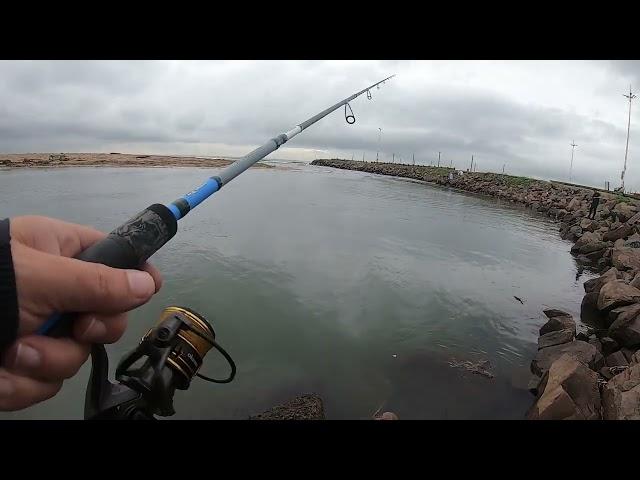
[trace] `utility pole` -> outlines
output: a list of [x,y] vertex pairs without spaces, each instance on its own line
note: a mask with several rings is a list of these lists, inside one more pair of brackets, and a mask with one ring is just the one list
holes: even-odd
[[441,152],[438,152],[438,165],[436,166],[440,167],[440,160]]
[[381,138],[382,130],[379,126],[379,135],[378,150],[376,156],[376,163],[378,163],[379,159],[379,152],[381,144]]
[[362,159],[363,163],[365,159],[365,154],[363,151],[363,155]]
[[506,164],[503,164],[502,174],[504,175],[505,169]]
[[625,152],[625,156],[624,167],[621,176],[621,189],[624,193],[624,178],[626,171],[629,140],[630,127],[631,107],[632,100],[637,97],[631,92],[631,84],[630,86],[629,95],[624,94],[622,95],[629,99],[629,107],[628,126],[626,146]]
[[392,156],[392,163],[395,163],[395,153],[393,153]]
[[574,156],[574,152],[576,145],[574,140],[572,140],[572,144],[569,145],[572,146],[571,160],[570,169],[570,176],[569,180],[571,184],[572,181],[572,168]]
[[473,172],[473,154],[471,160],[470,172]]
[[413,166],[415,166],[415,153],[413,153],[413,157],[412,158],[413,162]]

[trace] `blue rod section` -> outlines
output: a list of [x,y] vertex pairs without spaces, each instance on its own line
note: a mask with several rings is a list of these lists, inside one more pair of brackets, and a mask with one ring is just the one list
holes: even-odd
[[[174,215],[177,221],[187,213],[201,203],[210,196],[219,190],[220,186],[218,182],[215,178],[211,177],[204,184],[177,200],[171,203],[168,207]],[[182,201],[186,201],[189,207],[187,211],[181,210],[178,205]]]
[[37,335],[46,335],[49,331],[51,329],[56,325],[61,315],[60,313],[53,313],[47,320],[36,332]]

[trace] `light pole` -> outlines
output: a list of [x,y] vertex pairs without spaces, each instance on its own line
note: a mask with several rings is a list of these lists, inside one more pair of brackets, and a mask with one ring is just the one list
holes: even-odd
[[381,144],[381,138],[382,130],[379,126],[379,135],[378,150],[376,156],[376,163],[378,163],[379,157],[379,152]]
[[628,126],[626,146],[625,152],[625,156],[624,167],[621,176],[621,191],[625,192],[624,191],[624,178],[626,171],[629,140],[630,127],[631,105],[633,99],[637,96],[633,94],[631,90],[631,84],[630,86],[629,95],[624,94],[622,95],[629,99],[629,107]]
[[572,146],[571,160],[570,167],[570,177],[569,179],[571,184],[572,180],[572,169],[574,154],[574,152],[576,145],[574,140],[572,140],[572,144],[569,145]]

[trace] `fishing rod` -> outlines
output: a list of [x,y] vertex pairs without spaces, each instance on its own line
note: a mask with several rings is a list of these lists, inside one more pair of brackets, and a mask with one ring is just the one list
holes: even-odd
[[[109,360],[104,344],[93,344],[91,350],[91,370],[85,396],[84,419],[117,419],[154,420],[156,415],[169,416],[174,414],[173,397],[175,390],[187,390],[194,376],[213,383],[229,383],[235,378],[236,366],[230,355],[217,343],[213,327],[202,315],[186,307],[170,306],[163,310],[158,321],[141,340],[137,347],[120,360],[115,372],[116,383],[109,381]],[[212,176],[199,187],[168,205],[153,204],[112,231],[103,239],[77,255],[77,259],[123,269],[139,268],[177,233],[177,222],[205,200],[246,170],[310,126],[344,105],[347,124],[355,124],[355,118],[349,102],[366,92],[368,100],[372,99],[370,89],[378,87],[396,75],[393,75],[367,87],[317,114],[288,131],[277,136],[225,168],[216,176]],[[232,370],[226,379],[211,378],[198,373],[206,354],[214,347],[227,361]],[[54,337],[70,336],[75,313],[62,312],[53,314],[36,333]]]
[[[377,87],[396,75],[392,75],[365,88],[317,114],[284,133],[280,134],[225,168],[216,176],[212,176],[199,187],[176,200],[167,206],[160,204],[153,204],[115,229],[104,238],[79,254],[74,258],[93,263],[99,263],[115,268],[128,269],[139,268],[157,251],[177,233],[177,222],[205,200],[246,170],[310,126],[344,105],[346,122],[350,124],[355,123],[355,118],[349,102],[366,92],[367,98],[371,99],[370,89]],[[73,313],[54,313],[36,333],[56,337],[70,336]],[[346,114],[349,107],[350,114]]]

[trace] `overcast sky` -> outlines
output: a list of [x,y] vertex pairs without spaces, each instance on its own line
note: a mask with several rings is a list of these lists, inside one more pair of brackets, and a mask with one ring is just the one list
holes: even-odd
[[[312,160],[317,157],[375,158],[381,128],[381,159],[391,159],[392,153],[406,161],[415,153],[416,163],[430,163],[442,152],[442,161],[466,168],[473,154],[480,171],[501,171],[504,163],[507,173],[568,180],[571,151],[570,143],[575,139],[574,181],[603,187],[605,179],[618,186],[624,158],[629,101],[622,96],[632,83],[640,91],[640,62],[633,61],[1,61],[0,66],[0,153],[50,152],[107,152],[239,156],[345,97],[388,75],[398,75],[379,90],[374,89],[372,102],[363,95],[351,103],[357,122],[347,126],[341,109],[307,130],[268,158]],[[640,192],[640,104],[633,102],[626,187]]]

